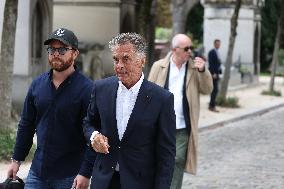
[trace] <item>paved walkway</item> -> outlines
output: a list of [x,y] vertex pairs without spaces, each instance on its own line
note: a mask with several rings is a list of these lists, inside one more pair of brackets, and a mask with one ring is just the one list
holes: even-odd
[[218,113],[212,112],[208,110],[208,103],[210,98],[207,94],[201,97],[201,109],[199,123],[199,127],[201,131],[205,129],[209,129],[221,126],[227,123],[239,120],[249,116],[253,116],[264,113],[274,108],[277,108],[284,105],[284,78],[277,77],[275,81],[275,90],[281,91],[282,95],[281,97],[263,95],[260,93],[264,90],[268,90],[268,85],[271,77],[260,77],[258,85],[248,87],[248,86],[244,85],[229,91],[227,96],[233,96],[239,99],[240,108],[228,108],[216,107],[220,112]]
[[[209,96],[207,95],[201,97],[201,106],[200,119],[199,123],[200,131],[207,129],[211,129],[222,126],[227,123],[241,119],[250,116],[255,116],[266,112],[270,110],[284,105],[284,78],[276,78],[275,85],[275,90],[280,90],[282,94],[282,97],[275,97],[271,96],[261,95],[261,92],[268,89],[269,77],[260,77],[258,85],[247,87],[246,85],[238,86],[238,88],[231,89],[228,94],[228,96],[235,96],[239,98],[240,108],[232,109],[217,107],[220,112],[218,113],[212,112],[207,109],[208,108]],[[6,172],[8,165],[7,163],[0,163],[0,183],[6,178]],[[21,166],[19,174],[20,177],[26,177],[31,163],[26,163]]]

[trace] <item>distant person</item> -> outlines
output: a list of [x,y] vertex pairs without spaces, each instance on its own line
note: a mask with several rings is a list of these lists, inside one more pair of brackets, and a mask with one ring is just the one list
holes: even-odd
[[171,185],[171,189],[180,189],[182,185],[184,170],[192,174],[196,174],[197,164],[198,129],[198,123],[200,108],[200,94],[209,94],[212,89],[212,81],[211,74],[205,66],[205,61],[201,58],[197,56],[194,60],[192,59],[193,53],[192,42],[190,38],[183,34],[176,34],[172,40],[172,51],[164,58],[154,63],[151,69],[148,79],[153,82],[168,90],[174,94],[174,107],[176,115],[176,152],[174,174]]
[[109,43],[112,54],[114,66],[115,76],[100,80],[95,81],[94,88],[91,99],[86,118],[84,120],[84,132],[87,140],[89,140],[97,155],[94,164],[91,185],[91,189],[169,189],[172,177],[174,167],[175,147],[175,123],[174,100],[173,94],[145,79],[142,70],[146,62],[146,43],[141,35],[134,33],[121,33],[113,38]]
[[59,28],[52,33],[49,38],[43,43],[47,46],[48,59],[51,70],[42,74],[33,80],[26,97],[20,121],[18,127],[16,142],[13,155],[11,159],[11,164],[8,170],[7,176],[15,179],[22,161],[24,161],[33,143],[33,139],[35,132],[37,137],[37,146],[29,173],[26,180],[25,189],[70,189],[74,181],[75,188],[86,189],[89,184],[89,180],[92,170],[88,167],[93,161],[84,161],[84,157],[92,150],[88,151],[82,128],[83,119],[85,116],[91,95],[92,85],[92,81],[87,78],[79,72],[74,62],[79,55],[77,38],[73,32],[64,28]]
[[220,48],[221,42],[219,39],[215,39],[214,42],[214,47],[213,49],[209,51],[208,58],[209,66],[209,70],[212,76],[213,82],[213,90],[211,93],[211,95],[209,105],[209,110],[215,112],[219,112],[216,108],[216,99],[218,92],[219,75],[220,74],[222,73],[221,67],[221,63],[220,56],[218,50]]

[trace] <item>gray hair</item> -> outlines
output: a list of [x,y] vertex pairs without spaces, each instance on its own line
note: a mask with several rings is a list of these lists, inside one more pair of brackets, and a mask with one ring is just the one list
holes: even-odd
[[174,48],[175,48],[179,46],[179,41],[177,36],[174,36],[171,43],[173,49]]
[[172,39],[171,44],[173,49],[174,48],[179,47],[180,43],[184,40],[188,39],[191,40],[187,35],[183,34],[176,34]]
[[139,55],[146,56],[146,53],[147,47],[145,39],[139,34],[135,33],[121,33],[111,39],[111,41],[109,41],[109,47],[112,52],[114,48],[114,47],[118,45],[122,45],[128,43],[132,44],[134,47],[136,51]]

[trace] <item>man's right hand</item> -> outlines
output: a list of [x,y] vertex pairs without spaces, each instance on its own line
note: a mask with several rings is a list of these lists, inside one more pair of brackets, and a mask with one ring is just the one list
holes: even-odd
[[212,75],[213,79],[218,79],[218,75],[216,74],[214,74]]
[[109,152],[108,148],[110,147],[108,143],[108,138],[103,135],[99,133],[97,134],[96,134],[92,142],[91,141],[93,149],[97,152],[100,153],[108,154]]
[[17,179],[16,175],[19,170],[20,164],[14,161],[12,161],[9,167],[7,174],[7,178],[13,178],[13,180],[16,180]]

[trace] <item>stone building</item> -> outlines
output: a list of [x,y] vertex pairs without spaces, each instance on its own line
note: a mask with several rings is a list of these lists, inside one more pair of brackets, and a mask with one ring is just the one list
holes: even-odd
[[[47,54],[44,46],[43,45],[43,40],[47,38],[51,30],[52,26],[52,17],[53,13],[52,4],[52,0],[18,0],[18,16],[16,33],[15,48],[14,63],[13,74],[14,72],[12,91],[13,89],[13,103],[17,105],[22,104],[28,88],[33,78],[44,71],[48,68],[47,58]],[[0,0],[0,37],[2,33],[3,21],[3,16],[4,12],[5,0]]]
[[[15,106],[21,108],[29,86],[33,78],[43,72],[49,69],[47,58],[46,48],[43,44],[43,41],[48,38],[49,33],[53,30],[59,27],[65,27],[69,28],[75,32],[79,39],[80,56],[77,63],[82,70],[94,80],[113,73],[112,62],[108,46],[108,42],[112,37],[120,32],[134,31],[135,27],[135,0],[18,0],[18,16],[16,34],[15,50],[13,88],[13,102]],[[2,32],[3,17],[5,0],[0,0],[0,37]]]
[[[233,64],[231,77],[230,84],[238,84],[242,82],[241,80],[243,75],[240,76],[240,74],[247,74],[251,83],[253,79],[257,79],[257,75],[259,74],[260,64],[260,46],[261,26],[260,7],[263,6],[264,2],[263,0],[244,0],[239,13],[238,25],[237,28],[237,33],[233,55]],[[204,7],[204,34],[203,41],[205,48],[205,52],[207,55],[211,48],[213,48],[213,43],[216,38],[220,39],[222,44],[219,50],[222,62],[225,63],[228,49],[229,38],[230,34],[230,20],[232,15],[234,11],[235,4],[235,0],[200,0]]]

